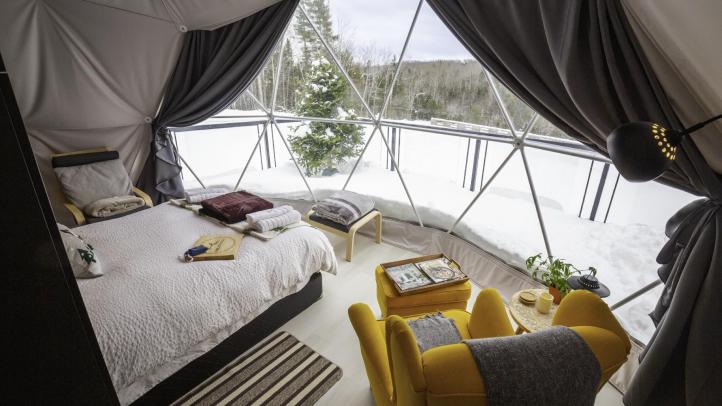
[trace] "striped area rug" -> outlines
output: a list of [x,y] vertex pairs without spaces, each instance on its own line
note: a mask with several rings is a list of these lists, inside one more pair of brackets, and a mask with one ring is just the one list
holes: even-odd
[[312,405],[342,377],[342,370],[335,365],[287,332],[281,332],[276,334],[239,357],[213,376],[175,402],[174,405]]

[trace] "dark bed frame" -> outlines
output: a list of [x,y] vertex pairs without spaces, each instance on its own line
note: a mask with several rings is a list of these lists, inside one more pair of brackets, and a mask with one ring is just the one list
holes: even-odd
[[132,405],[167,405],[173,402],[220,370],[243,353],[261,341],[270,334],[321,298],[322,290],[322,281],[321,272],[313,274],[304,288],[297,292],[279,300],[253,320],[241,328],[208,352],[197,358],[158,384],[135,401]]

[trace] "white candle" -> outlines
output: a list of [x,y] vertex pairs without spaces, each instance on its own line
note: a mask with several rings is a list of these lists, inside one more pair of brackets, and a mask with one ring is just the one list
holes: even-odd
[[553,300],[553,296],[547,292],[542,292],[536,302],[535,306],[538,311],[543,314],[549,313]]

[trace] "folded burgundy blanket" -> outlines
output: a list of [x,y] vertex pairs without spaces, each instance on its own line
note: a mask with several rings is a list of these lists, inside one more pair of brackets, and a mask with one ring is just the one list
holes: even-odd
[[201,201],[202,208],[201,212],[222,221],[226,223],[236,223],[245,220],[247,214],[272,208],[272,203],[260,197],[246,192],[240,191],[225,194]]

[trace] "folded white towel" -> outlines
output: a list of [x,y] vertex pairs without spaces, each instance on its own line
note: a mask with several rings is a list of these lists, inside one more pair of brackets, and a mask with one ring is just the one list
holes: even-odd
[[225,187],[210,187],[206,188],[201,188],[189,189],[185,191],[185,196],[190,196],[207,193],[228,193],[229,189]]
[[204,200],[219,196],[230,192],[228,189],[223,187],[211,187],[204,189],[192,189],[185,192],[186,201],[192,204],[199,203]]
[[301,221],[301,215],[297,210],[292,210],[288,212],[279,216],[268,218],[261,220],[255,222],[251,225],[254,230],[261,232],[266,232],[280,227],[284,227]]
[[276,207],[269,209],[247,214],[246,219],[251,225],[259,221],[275,217],[280,216],[294,210],[291,206],[287,205]]
[[244,233],[248,232],[251,228],[250,224],[246,221],[241,221],[241,222],[229,224],[225,224],[226,226],[239,233]]
[[145,205],[145,201],[139,197],[130,195],[128,196],[118,196],[101,199],[87,205],[83,211],[88,215],[94,217],[107,217],[123,213],[137,209]]

